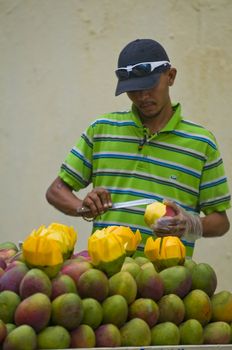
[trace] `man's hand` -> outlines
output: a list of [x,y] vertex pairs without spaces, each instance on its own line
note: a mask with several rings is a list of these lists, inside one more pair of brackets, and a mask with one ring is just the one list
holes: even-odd
[[82,203],[82,213],[83,211],[85,217],[88,218],[94,218],[97,216],[102,214],[112,207],[112,203],[110,194],[106,189],[99,187],[95,187],[97,188],[92,189],[83,200]]
[[165,236],[177,236],[180,238],[182,237],[194,241],[202,236],[202,226],[200,216],[189,213],[179,206],[172,201],[164,200],[164,204],[171,207],[175,211],[176,215],[172,217],[163,217],[157,220],[152,228],[155,234],[160,237]]

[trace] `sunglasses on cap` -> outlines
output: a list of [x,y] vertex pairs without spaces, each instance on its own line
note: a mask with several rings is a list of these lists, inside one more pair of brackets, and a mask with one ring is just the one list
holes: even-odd
[[159,67],[163,66],[167,68],[171,66],[170,62],[168,61],[157,61],[155,62],[144,62],[133,65],[129,65],[126,67],[119,67],[115,72],[119,80],[123,80],[134,77],[142,77],[148,75],[155,69]]

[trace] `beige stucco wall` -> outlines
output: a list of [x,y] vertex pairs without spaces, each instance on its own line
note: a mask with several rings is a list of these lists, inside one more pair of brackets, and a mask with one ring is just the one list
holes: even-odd
[[[171,90],[172,100],[181,102],[184,114],[194,121],[201,123],[215,133],[219,142],[231,188],[232,150],[231,121],[232,25],[232,0],[227,0],[37,0],[0,0],[0,154],[1,158],[0,177],[0,213],[1,217],[0,240],[21,241],[32,229],[54,221],[58,221],[75,227],[79,234],[77,250],[84,248],[92,226],[78,218],[70,218],[58,212],[47,204],[45,197],[45,190],[56,175],[60,165],[66,154],[83,129],[100,114],[111,111],[128,109],[129,102],[126,96],[115,97],[114,92],[116,80],[114,74],[118,54],[122,47],[135,38],[154,38],[164,44],[178,73],[175,85]],[[197,262],[208,262],[214,267],[218,277],[218,289],[232,289],[231,271],[232,263],[232,241],[231,232],[221,238],[198,240],[194,257]]]

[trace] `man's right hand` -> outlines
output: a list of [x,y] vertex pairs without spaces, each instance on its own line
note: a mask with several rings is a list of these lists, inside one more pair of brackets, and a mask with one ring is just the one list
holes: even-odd
[[[89,192],[83,200],[82,203],[82,207],[81,209],[84,214],[85,217],[90,218],[94,218],[97,216],[102,214],[112,207],[112,203],[110,193],[105,189],[101,187],[96,187]],[[86,212],[85,210],[86,207]]]

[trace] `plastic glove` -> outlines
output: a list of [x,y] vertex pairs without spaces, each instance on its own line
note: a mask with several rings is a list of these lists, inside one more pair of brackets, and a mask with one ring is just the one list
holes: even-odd
[[203,231],[202,226],[201,220],[199,215],[190,213],[186,211],[178,205],[171,201],[165,200],[164,199],[163,203],[168,206],[172,207],[176,214],[176,216],[171,217],[165,216],[157,220],[156,223],[151,227],[156,235],[161,237],[170,235],[185,239],[189,241],[194,241],[202,236]]

